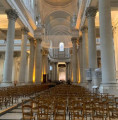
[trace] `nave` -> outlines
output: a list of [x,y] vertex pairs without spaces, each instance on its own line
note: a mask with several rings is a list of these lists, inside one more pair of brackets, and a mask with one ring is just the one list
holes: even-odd
[[37,92],[31,93],[33,94],[25,95],[18,98],[23,102],[19,102],[22,103],[8,111],[4,114],[0,116],[0,120],[117,120],[118,118],[118,97],[105,93],[103,94],[99,93],[91,92],[87,89],[83,87],[75,85],[73,85],[61,84],[54,87],[48,87],[44,86]]

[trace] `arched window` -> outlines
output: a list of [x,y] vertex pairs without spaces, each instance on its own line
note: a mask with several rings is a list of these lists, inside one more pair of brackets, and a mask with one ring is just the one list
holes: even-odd
[[52,70],[52,66],[50,66],[49,70],[50,68],[50,72]]
[[60,43],[59,44],[59,51],[64,51],[64,43],[62,42]]

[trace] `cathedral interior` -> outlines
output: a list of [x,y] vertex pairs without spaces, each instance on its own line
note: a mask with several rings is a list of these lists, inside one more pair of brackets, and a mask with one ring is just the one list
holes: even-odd
[[0,120],[99,120],[118,120],[118,47],[118,0],[0,0]]

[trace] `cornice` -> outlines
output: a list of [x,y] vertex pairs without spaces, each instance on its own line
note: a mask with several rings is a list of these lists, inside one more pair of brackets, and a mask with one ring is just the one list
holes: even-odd
[[52,56],[48,55],[49,60],[52,62],[70,62],[70,59],[55,59],[50,57]]
[[71,0],[68,4],[64,5],[53,5],[44,0],[43,1],[43,3],[47,5],[45,6],[56,8],[65,8],[73,4],[75,0]]
[[85,0],[82,0],[79,6],[78,17],[77,16],[76,28],[79,29],[81,22],[83,12],[84,12],[86,2],[85,4]]
[[[31,26],[32,26],[33,29],[36,29],[36,24],[35,24],[35,20],[34,20],[35,18],[32,18],[36,16],[32,16],[32,14],[30,14],[30,12],[27,9],[23,3],[23,2],[19,2],[21,4],[21,6],[23,8],[23,10],[26,13],[26,16],[28,17],[28,19]],[[34,13],[33,13],[34,14]]]
[[81,26],[84,26],[86,18],[86,10],[90,5],[92,0],[87,0],[84,11],[82,16],[82,20],[80,26],[81,29]]
[[[87,8],[93,6],[91,7],[96,7],[97,3],[97,0],[86,0],[86,2],[84,3],[85,0],[82,0],[83,4],[84,4],[86,5],[82,7],[80,7],[78,15],[77,23],[76,24],[76,29],[77,27],[80,31],[81,29],[81,27],[85,25],[86,17],[86,12]],[[93,3],[94,3],[94,4],[93,5]]]
[[[34,31],[32,27],[29,23],[27,19],[26,18],[26,17],[16,3],[16,1],[14,0],[7,0],[7,1],[12,8],[16,10],[17,13],[18,11],[19,18],[22,22],[24,26],[28,28],[30,32],[34,35]],[[24,8],[23,7],[23,9],[24,9]]]
[[76,28],[80,30],[81,29],[81,25],[82,27],[85,23],[86,17],[86,10],[90,5],[92,1],[93,0],[86,0],[88,1],[82,0],[82,2],[81,2],[79,10],[77,19]]

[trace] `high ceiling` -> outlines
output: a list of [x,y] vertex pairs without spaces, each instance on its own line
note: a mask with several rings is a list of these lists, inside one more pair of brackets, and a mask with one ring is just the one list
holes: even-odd
[[[44,47],[50,48],[51,44],[53,49],[59,47],[59,43],[64,41],[66,49],[68,46],[68,48],[72,47],[71,38],[71,33],[70,28],[71,24],[71,20],[74,14],[77,13],[77,0],[37,0],[37,7],[36,5],[38,12],[37,10],[37,15],[41,14],[40,15],[42,23],[45,27],[45,36],[43,40],[42,45]],[[1,15],[0,13],[0,30],[5,33],[8,32],[4,30],[7,30],[8,26],[8,21],[7,16],[4,11]],[[17,19],[15,26],[16,29],[20,31],[17,32],[20,33],[21,25],[20,25],[18,20]],[[0,9],[2,9],[3,8],[2,3],[0,0]],[[18,36],[17,38],[19,38]],[[19,37],[19,34],[18,35]]]
[[47,35],[65,35],[70,34],[70,17],[71,17],[67,12],[61,11],[56,11],[54,12],[48,16],[45,20],[46,32]]
[[71,2],[73,1],[71,0],[45,0],[48,4],[56,6],[62,6],[66,5]]
[[53,48],[58,48],[60,42],[64,42],[65,48],[70,48],[72,47],[71,36],[71,21],[74,14],[77,13],[77,0],[41,0],[39,3],[40,9],[39,13],[40,13],[41,18],[41,22],[42,20],[45,27],[45,34],[46,36],[43,42],[43,45],[46,46],[47,46],[47,42],[50,48],[50,45]]

